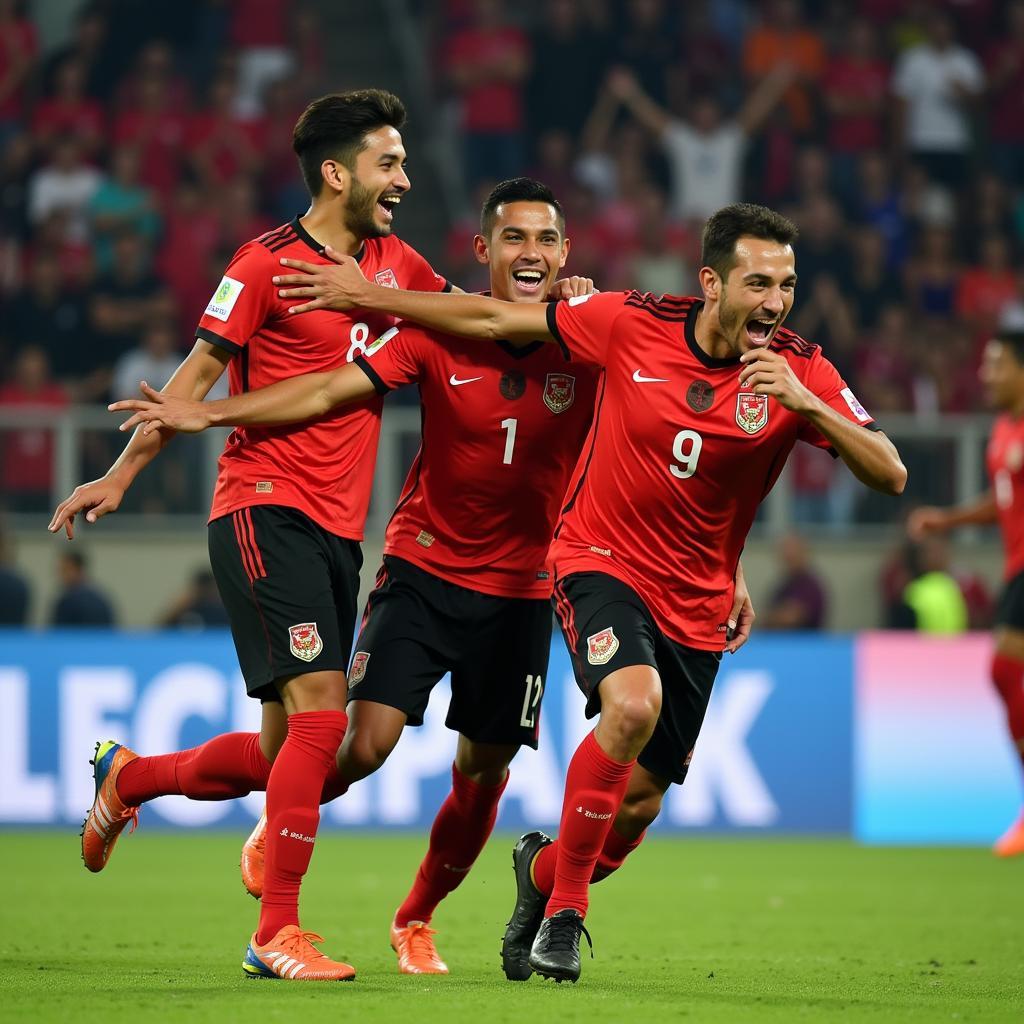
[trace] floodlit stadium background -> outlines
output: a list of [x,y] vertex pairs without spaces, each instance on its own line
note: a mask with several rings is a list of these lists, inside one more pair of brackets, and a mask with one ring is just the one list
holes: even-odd
[[[139,13],[129,0],[0,4],[0,438],[4,565],[29,581],[28,627],[0,633],[0,823],[78,822],[89,797],[81,767],[96,737],[114,735],[145,751],[169,750],[255,719],[239,685],[231,642],[221,630],[139,633],[177,617],[206,558],[204,519],[223,433],[176,441],[138,481],[117,517],[81,529],[74,546],[113,605],[119,629],[78,634],[49,630],[65,542],[44,532],[50,510],[79,482],[101,474],[124,442],[104,404],[143,377],[160,384],[191,344],[192,329],[235,246],[306,209],[289,129],[307,100],[326,91],[369,85],[391,88],[407,100],[411,193],[396,217],[397,232],[463,288],[486,286],[469,252],[480,198],[496,179],[527,172],[551,185],[567,209],[571,272],[592,275],[599,287],[693,292],[703,192],[679,187],[662,146],[623,106],[624,69],[674,118],[712,117],[706,96],[734,126],[755,94],[767,104],[744,147],[727,131],[705,183],[727,178],[726,164],[741,152],[739,198],[779,207],[800,224],[798,299],[788,325],[820,344],[900,448],[911,477],[900,501],[864,492],[824,454],[803,450],[766,503],[744,560],[759,613],[769,617],[782,537],[803,537],[827,594],[826,635],[758,635],[738,658],[727,659],[688,787],[674,794],[659,828],[849,833],[867,841],[989,842],[1010,819],[1020,798],[1013,754],[987,680],[988,624],[1002,561],[996,537],[980,530],[958,536],[947,567],[963,586],[975,634],[941,639],[881,632],[906,579],[901,521],[914,504],[955,502],[984,487],[983,452],[989,421],[975,377],[980,347],[998,324],[1024,325],[1024,4],[963,0],[949,7],[974,94],[954,119],[914,120],[915,52],[929,28],[924,5],[894,0],[817,4],[739,2],[471,3],[194,2]],[[327,812],[331,823],[416,828],[429,822],[445,788],[453,738],[442,727],[445,694],[439,688],[426,728],[406,734],[390,764]],[[554,637],[541,751],[517,759],[501,825],[554,824],[565,762],[584,726],[560,637]],[[366,585],[378,565],[382,530],[419,436],[415,394],[389,399],[366,549]],[[200,826],[252,819],[259,799],[235,807],[161,800],[153,813],[170,824]],[[474,85],[480,65],[504,68],[505,82]],[[783,64],[795,78],[766,101]],[[907,134],[896,93],[911,97]]]

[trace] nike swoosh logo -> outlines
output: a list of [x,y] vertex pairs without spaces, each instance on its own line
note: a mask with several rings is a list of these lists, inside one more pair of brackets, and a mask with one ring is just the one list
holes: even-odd
[[669,380],[664,378],[655,378],[642,375],[640,370],[638,369],[633,372],[632,380],[637,383],[662,382],[669,382]]
[[449,379],[449,383],[453,386],[457,386],[481,380],[483,376],[473,377],[475,378],[460,379],[454,374],[452,374]]

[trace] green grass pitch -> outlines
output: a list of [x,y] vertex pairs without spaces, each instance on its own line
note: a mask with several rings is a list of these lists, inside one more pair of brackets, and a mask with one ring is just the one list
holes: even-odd
[[512,904],[511,836],[495,835],[474,871],[435,916],[440,951],[453,970],[449,978],[400,977],[387,940],[388,923],[423,850],[424,838],[330,834],[320,839],[303,898],[303,924],[326,935],[325,952],[356,964],[360,977],[351,984],[298,984],[244,979],[239,964],[258,909],[241,888],[237,868],[240,837],[163,832],[145,828],[122,839],[107,872],[91,877],[79,861],[76,834],[0,832],[0,864],[6,884],[0,911],[0,1018],[12,1021],[164,1021],[314,1024],[319,1021],[414,1022],[651,1021],[734,1022],[788,1021],[1024,1021],[1024,861],[999,862],[983,849],[869,849],[838,841],[739,839],[651,839],[618,875],[595,887],[588,923],[596,945],[578,986],[505,982],[499,967],[499,939]]

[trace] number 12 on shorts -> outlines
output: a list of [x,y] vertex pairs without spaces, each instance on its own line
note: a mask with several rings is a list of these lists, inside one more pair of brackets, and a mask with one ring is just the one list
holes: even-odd
[[536,726],[537,713],[543,692],[543,681],[540,675],[527,674],[525,682],[525,690],[520,724],[523,728],[532,729]]

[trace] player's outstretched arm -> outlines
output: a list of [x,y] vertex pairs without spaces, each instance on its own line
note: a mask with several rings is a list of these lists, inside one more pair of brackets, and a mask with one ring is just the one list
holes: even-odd
[[157,392],[144,382],[140,386],[145,398],[118,401],[107,406],[112,412],[132,411],[133,415],[119,426],[122,431],[144,424],[142,433],[147,434],[155,430],[166,429],[194,434],[213,426],[277,425],[304,421],[323,415],[336,406],[372,397],[375,393],[374,385],[356,364],[347,364],[336,371],[306,374],[275,383],[265,388],[210,402],[194,401]]
[[345,310],[355,308],[377,310],[410,320],[439,331],[485,340],[502,340],[525,342],[533,340],[555,341],[548,328],[545,303],[514,303],[478,295],[411,292],[380,286],[367,280],[352,257],[337,253],[328,247],[324,252],[335,261],[335,265],[315,264],[284,258],[281,265],[301,273],[278,275],[273,278],[281,297],[300,300],[289,312],[300,313],[316,309]]
[[[173,436],[173,430],[147,432],[137,431],[118,458],[101,478],[78,486],[69,497],[59,504],[48,526],[49,532],[56,533],[63,527],[69,540],[74,539],[74,521],[77,514],[84,513],[87,522],[93,523],[103,516],[118,509],[124,494],[135,478]],[[180,365],[164,389],[165,394],[186,396],[201,401],[220,377],[231,355],[205,341],[197,341],[190,353]]]
[[994,492],[989,490],[973,500],[954,507],[946,508],[927,506],[915,509],[908,518],[907,525],[908,535],[914,540],[919,540],[928,534],[945,533],[962,526],[995,524],[998,520],[998,513]]
[[758,394],[770,395],[786,408],[807,418],[829,442],[851,471],[862,483],[880,492],[896,495],[902,494],[908,475],[896,448],[884,433],[866,429],[841,415],[808,389],[794,374],[787,360],[780,353],[765,349],[747,351],[741,357],[740,385]]

